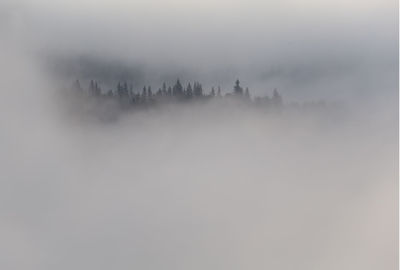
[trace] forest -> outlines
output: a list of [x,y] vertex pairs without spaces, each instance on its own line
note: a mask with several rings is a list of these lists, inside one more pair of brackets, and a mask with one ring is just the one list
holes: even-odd
[[282,97],[276,88],[274,89],[271,97],[268,96],[252,98],[248,87],[243,88],[240,84],[239,78],[236,80],[232,89],[223,93],[220,86],[211,88],[209,92],[204,91],[202,84],[196,81],[193,84],[189,83],[184,87],[178,78],[176,82],[173,86],[168,85],[164,82],[158,90],[154,91],[151,86],[144,86],[142,91],[134,90],[133,85],[126,82],[118,82],[116,89],[111,89],[104,91],[96,80],[91,80],[87,88],[82,87],[81,82],[77,79],[73,84],[72,89],[74,93],[80,97],[84,97],[99,100],[115,100],[122,108],[139,107],[164,104],[176,101],[179,102],[205,101],[213,99],[223,99],[242,101],[251,104],[265,104],[266,106],[279,107],[283,105]]

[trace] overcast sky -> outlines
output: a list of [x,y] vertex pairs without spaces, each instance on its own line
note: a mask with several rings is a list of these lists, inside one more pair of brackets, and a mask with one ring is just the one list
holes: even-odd
[[1,6],[2,14],[0,24],[4,33],[11,35],[29,51],[57,58],[90,57],[106,64],[112,61],[128,67],[143,67],[147,76],[143,81],[149,84],[166,74],[181,76],[183,80],[200,80],[208,86],[219,84],[231,87],[234,78],[238,77],[255,92],[264,94],[275,87],[282,89],[292,99],[327,98],[343,99],[356,96],[375,95],[377,88],[390,95],[394,94],[396,86],[398,50],[398,4],[395,0],[318,1],[314,0],[296,1],[292,0],[274,1],[208,1],[155,0],[115,1],[45,1],[6,0]]

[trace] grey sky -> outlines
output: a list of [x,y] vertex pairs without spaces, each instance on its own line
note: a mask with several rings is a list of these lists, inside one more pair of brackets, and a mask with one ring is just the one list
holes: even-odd
[[[232,84],[233,78],[240,76],[255,92],[261,94],[275,87],[283,89],[294,99],[333,97],[337,99],[352,97],[361,91],[366,95],[374,94],[374,88],[384,82],[391,81],[382,91],[392,94],[396,86],[398,50],[398,1],[316,1],[312,0],[302,1],[287,0],[283,1],[183,1],[177,0],[155,1],[85,1],[12,1],[4,4],[5,30],[17,32],[21,42],[34,52],[67,58],[84,55],[104,62],[115,61],[126,67],[146,67],[147,81],[158,83],[156,75],[170,73],[183,76],[187,75],[187,80],[201,79],[207,86],[218,84]],[[369,81],[373,73],[375,78]]]

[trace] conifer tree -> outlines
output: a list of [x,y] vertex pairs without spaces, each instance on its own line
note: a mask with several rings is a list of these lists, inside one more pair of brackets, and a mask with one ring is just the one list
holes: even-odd
[[94,85],[94,95],[96,96],[100,96],[101,94],[101,90],[99,86],[98,85],[97,80]]
[[246,87],[245,92],[245,97],[248,99],[250,99],[250,95],[248,87]]
[[237,78],[234,88],[234,94],[237,95],[243,95],[243,90],[241,86],[240,87],[240,82]]
[[82,94],[83,91],[80,84],[80,81],[77,79],[72,86],[72,90],[76,93],[78,94]]
[[141,95],[142,101],[146,101],[147,95],[147,91],[145,85],[142,92],[142,97]]
[[163,82],[162,89],[162,93],[165,97],[167,94],[167,89],[166,84],[167,83]]
[[173,96],[182,96],[183,94],[183,88],[178,78],[177,81],[173,88]]
[[193,92],[191,84],[189,83],[186,90],[186,95],[189,99],[190,98],[193,96]]
[[94,82],[92,79],[90,82],[89,89],[89,93],[90,95],[94,95],[94,88],[95,90]]
[[196,82],[194,84],[193,93],[194,91],[194,96],[199,97],[203,95],[202,91],[202,87],[200,83]]
[[212,87],[210,95],[213,97],[215,96],[215,92],[214,87]]
[[276,88],[273,91],[272,103],[276,106],[281,106],[282,104],[282,98],[278,92]]

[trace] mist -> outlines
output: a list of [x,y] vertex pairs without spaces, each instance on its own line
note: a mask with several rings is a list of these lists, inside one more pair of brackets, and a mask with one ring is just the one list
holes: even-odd
[[[99,3],[88,1],[53,3],[53,1],[7,1],[1,5],[0,84],[0,165],[0,269],[358,269],[398,269],[398,24],[397,3],[391,1],[319,2],[272,1],[263,3],[256,1],[136,1],[129,3],[118,1]],[[172,103],[161,107],[131,111],[89,103],[79,110],[81,103],[65,94],[74,80],[80,79],[86,90],[89,79],[97,79],[104,89],[114,88],[120,79],[133,82],[135,91],[150,84],[155,90],[165,81],[171,85],[179,77],[184,84],[200,80],[207,94],[212,86],[221,86],[224,94],[231,92],[236,78],[250,88],[252,97],[270,95],[276,87],[284,99],[283,110],[262,110],[214,101],[192,104]],[[98,113],[110,113],[109,109],[118,116],[112,121],[103,121]],[[308,102],[324,100],[328,106],[307,106]]]

